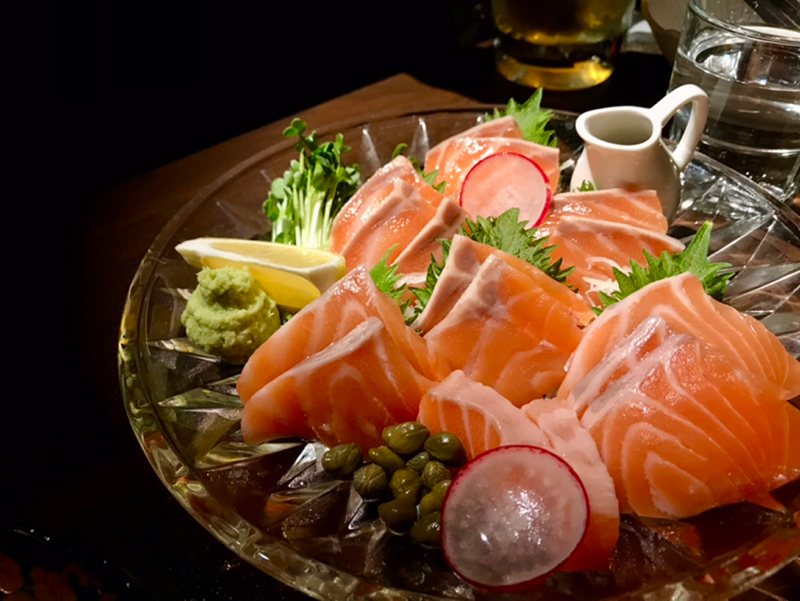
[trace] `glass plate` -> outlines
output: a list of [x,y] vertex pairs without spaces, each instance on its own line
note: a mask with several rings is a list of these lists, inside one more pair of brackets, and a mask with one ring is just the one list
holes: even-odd
[[[291,439],[252,447],[244,445],[239,427],[242,405],[234,390],[239,368],[197,351],[186,339],[179,319],[197,276],[173,248],[181,241],[202,236],[250,238],[264,234],[269,225],[261,210],[273,179],[280,176],[297,153],[288,139],[248,160],[200,193],[164,228],[144,258],[132,284],[123,316],[119,352],[121,386],[132,426],[150,462],[168,489],[202,525],[233,551],[269,575],[318,598],[375,599],[492,599],[463,582],[448,569],[439,552],[411,545],[406,537],[392,536],[366,514],[348,484],[329,479],[318,467],[322,444]],[[609,570],[556,575],[533,591],[503,599],[599,599],[604,598],[689,599],[726,598],[750,587],[783,566],[800,552],[800,483],[795,482],[775,493],[787,510],[777,511],[746,504],[723,507],[688,520],[666,521],[625,516]],[[737,274],[728,289],[727,302],[763,321],[796,357],[800,352],[800,220],[789,209],[765,199],[749,181],[704,156],[696,156],[686,173],[683,202],[670,232],[679,239],[691,236],[706,219],[715,221],[712,243],[713,260],[730,262]],[[389,160],[397,143],[409,143],[407,154],[422,158],[431,145],[478,122],[479,111],[450,111],[395,118],[345,129],[345,141],[354,148],[347,160],[361,164],[365,178]],[[574,130],[574,115],[557,112],[553,124],[559,138],[564,188],[582,145]],[[334,125],[320,135],[337,132]]]

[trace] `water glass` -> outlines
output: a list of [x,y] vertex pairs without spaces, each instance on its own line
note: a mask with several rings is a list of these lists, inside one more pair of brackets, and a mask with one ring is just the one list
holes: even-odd
[[[790,202],[800,193],[800,32],[790,25],[785,26],[762,10],[766,20],[745,0],[689,0],[670,83],[670,91],[688,83],[695,83],[709,95],[710,103],[707,124],[698,150],[743,174],[758,184],[769,194],[781,202]],[[688,111],[684,110],[676,114],[670,134],[671,139],[679,140],[688,118]]]

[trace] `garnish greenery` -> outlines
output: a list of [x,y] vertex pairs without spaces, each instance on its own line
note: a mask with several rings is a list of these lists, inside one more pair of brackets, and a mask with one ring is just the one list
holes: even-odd
[[[435,189],[438,193],[444,193],[446,186],[446,182],[443,181],[438,184],[434,184],[440,171],[437,169],[430,173],[425,173],[423,167],[414,156],[407,157],[423,181]],[[408,146],[406,143],[400,143],[395,149],[392,155],[392,160],[404,153]]]
[[[380,260],[369,272],[371,277],[377,288],[390,296],[400,307],[401,311],[405,314],[410,303],[410,299],[402,300],[402,297],[408,287],[404,284],[398,286],[398,282],[403,275],[397,273],[397,265],[388,265],[388,258],[397,245],[393,245],[383,256]],[[413,321],[413,317],[407,320],[407,322]]]
[[593,183],[587,180],[583,180],[579,188],[572,190],[579,192],[584,192],[595,191],[596,189]]
[[[599,296],[605,308],[624,299],[648,284],[659,280],[689,272],[696,276],[702,283],[706,292],[713,298],[721,301],[725,292],[728,281],[734,273],[718,273],[732,266],[727,263],[708,263],[708,253],[710,236],[713,225],[711,222],[705,222],[688,246],[681,252],[673,255],[664,250],[660,258],[655,257],[644,251],[648,267],[644,268],[631,260],[632,271],[629,275],[614,267],[614,273],[620,289],[610,295],[600,292]],[[594,307],[595,314],[600,314],[602,309]]]
[[346,201],[353,195],[360,185],[360,169],[357,164],[347,168],[342,161],[342,154],[351,150],[344,142],[342,134],[338,134],[334,142],[319,143],[317,133],[313,132],[307,138],[303,135],[308,125],[300,119],[294,119],[291,124],[283,133],[284,138],[299,137],[295,148],[300,154],[298,160],[293,160],[283,177],[273,181],[270,193],[262,209],[272,223],[271,241],[327,250],[330,245],[330,236],[333,219]]
[[[467,218],[459,233],[479,243],[486,244],[530,263],[558,282],[565,283],[566,278],[575,270],[574,266],[562,270],[562,259],[553,260],[551,256],[554,246],[547,246],[548,237],[536,238],[534,228],[526,228],[528,221],[519,221],[519,208],[512,208],[496,217],[485,218],[478,216],[474,222]],[[419,307],[414,307],[418,314],[430,301],[433,290],[446,264],[451,245],[451,240],[440,240],[443,250],[443,257],[440,264],[433,256],[426,275],[425,287],[421,288],[411,287],[410,291],[415,295],[419,302]]]
[[554,132],[545,129],[553,113],[549,110],[541,109],[542,90],[538,89],[524,104],[517,104],[514,99],[510,99],[505,110],[494,109],[493,114],[485,114],[485,120],[489,121],[510,115],[514,117],[523,134],[524,139],[541,145],[553,147],[557,147],[557,140]]
[[548,237],[536,238],[536,228],[527,228],[527,221],[519,221],[519,208],[511,208],[498,216],[489,218],[477,217],[475,223],[467,219],[460,233],[478,242],[486,244],[519,258],[533,265],[558,282],[565,283],[566,278],[575,270],[574,266],[567,269],[561,269],[562,259],[553,261],[551,254],[556,246],[547,246]]

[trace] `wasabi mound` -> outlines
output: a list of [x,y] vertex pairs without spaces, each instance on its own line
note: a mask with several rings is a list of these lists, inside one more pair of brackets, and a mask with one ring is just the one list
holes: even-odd
[[198,286],[192,294],[181,318],[189,339],[205,351],[233,363],[244,363],[251,354],[280,327],[280,318],[275,302],[264,292],[247,269],[225,268],[216,269],[204,268],[198,275]]

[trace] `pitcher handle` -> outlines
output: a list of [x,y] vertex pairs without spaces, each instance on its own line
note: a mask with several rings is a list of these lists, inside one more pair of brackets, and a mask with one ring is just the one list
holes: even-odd
[[684,171],[688,165],[696,147],[700,141],[708,115],[709,101],[707,94],[700,88],[693,84],[687,84],[677,88],[662,99],[650,109],[651,113],[656,121],[660,122],[662,129],[674,114],[689,102],[693,103],[689,121],[677,146],[672,154],[674,160],[680,172]]

